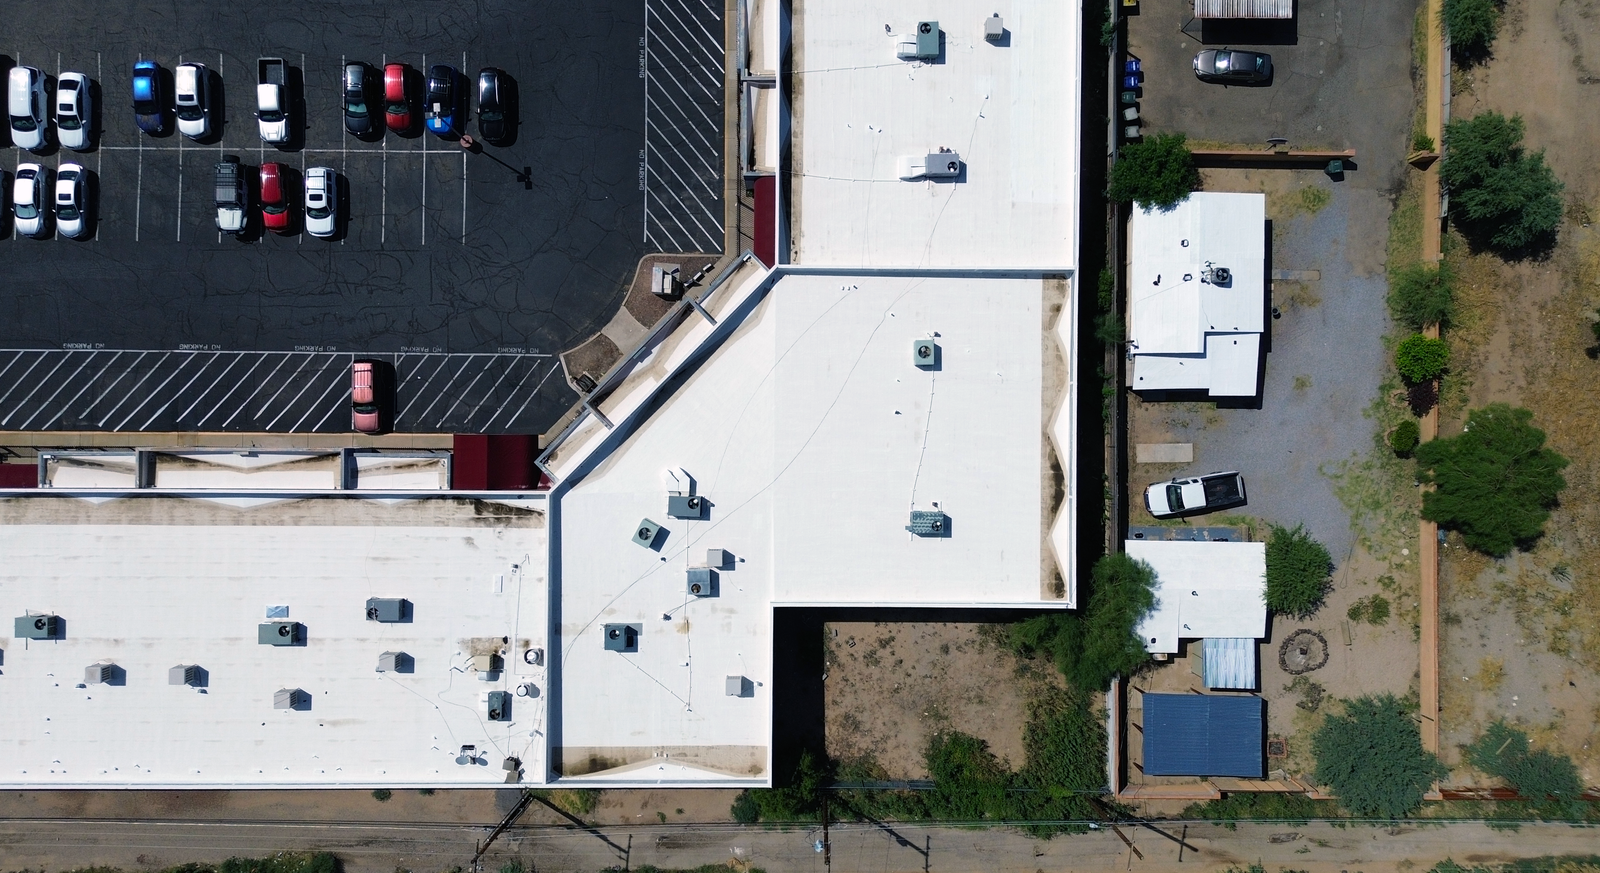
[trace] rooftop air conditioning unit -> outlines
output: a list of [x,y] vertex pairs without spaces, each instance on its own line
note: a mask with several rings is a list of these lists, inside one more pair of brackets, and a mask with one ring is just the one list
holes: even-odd
[[57,615],[27,615],[15,618],[15,637],[20,639],[41,640],[56,639],[60,631],[60,622]]
[[408,620],[411,616],[411,605],[408,600],[401,598],[369,598],[366,603],[366,617],[368,621],[389,622],[402,622]]
[[305,641],[304,626],[297,622],[291,621],[273,621],[261,623],[258,627],[258,644],[277,646],[293,646]]
[[941,511],[919,511],[913,510],[910,514],[910,522],[905,529],[919,537],[948,537],[950,529],[949,517]]
[[486,681],[490,680],[503,669],[502,659],[498,654],[492,653],[474,655],[472,661],[472,667],[478,674],[479,678]]
[[656,296],[664,300],[677,300],[682,297],[684,290],[684,285],[681,279],[681,264],[656,264],[652,269],[651,289]]
[[1206,262],[1201,274],[1202,281],[1216,286],[1223,287],[1231,285],[1231,269],[1223,266],[1217,266],[1210,262]]
[[661,537],[662,529],[659,524],[648,519],[642,519],[637,526],[632,539],[634,543],[647,548],[654,548],[657,540]]
[[169,685],[180,686],[198,686],[200,682],[200,668],[196,665],[180,665],[169,668]]
[[109,661],[103,661],[88,666],[85,670],[84,679],[85,684],[103,684],[111,682],[115,674],[115,664]]
[[914,366],[928,370],[937,369],[940,357],[940,350],[938,344],[933,339],[920,339],[913,342],[912,357]]
[[718,575],[715,569],[708,568],[690,568],[687,572],[687,592],[693,597],[712,597],[718,595]]
[[995,13],[984,21],[984,38],[991,43],[998,43],[1004,40],[1005,30],[1003,20],[999,13]]
[[291,689],[284,688],[274,692],[274,709],[299,710],[309,708],[310,696],[306,691],[297,688]]
[[487,694],[486,714],[489,721],[509,721],[512,694],[504,691],[492,691]]
[[641,629],[638,625],[628,624],[605,624],[603,628],[604,650],[627,653],[638,652],[638,637]]
[[959,179],[963,164],[958,153],[950,149],[942,147],[937,151],[908,155],[903,155],[896,158],[896,176],[903,181],[915,181],[925,179],[941,179],[950,180]]
[[740,675],[726,676],[725,689],[726,696],[743,698],[753,696],[753,683],[747,677]]
[[414,662],[411,656],[405,652],[387,651],[380,654],[377,668],[377,672],[386,672],[409,673],[413,671]]
[[733,555],[725,549],[714,548],[707,551],[706,566],[713,569],[722,570],[732,569]]
[[896,41],[896,57],[902,60],[930,60],[938,58],[940,53],[940,30],[938,21],[919,21],[914,33],[899,36]]
[[667,512],[670,517],[681,519],[699,520],[704,519],[708,502],[703,497],[696,495],[673,494],[668,496],[668,505]]

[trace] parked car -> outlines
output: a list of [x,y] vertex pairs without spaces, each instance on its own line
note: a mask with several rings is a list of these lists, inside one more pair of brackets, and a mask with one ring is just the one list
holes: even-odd
[[12,199],[16,233],[37,239],[46,235],[51,207],[49,199],[51,190],[51,171],[38,163],[23,163],[18,166],[12,189]]
[[13,142],[17,147],[33,151],[43,149],[47,144],[48,122],[48,101],[43,73],[37,68],[19,65],[10,69],[8,87],[8,111]]
[[285,233],[291,230],[291,216],[289,208],[288,187],[285,183],[284,165],[276,162],[262,163],[259,171],[260,187],[260,203],[263,225],[266,229],[279,233]]
[[333,169],[325,167],[314,167],[305,171],[304,189],[305,230],[314,237],[327,238],[334,235],[337,222],[337,178]]
[[165,107],[161,84],[160,66],[153,61],[141,60],[134,65],[132,81],[133,105],[137,124],[141,131],[153,135],[165,133]]
[[362,136],[371,133],[373,129],[373,123],[369,106],[366,70],[365,63],[347,63],[344,69],[344,122],[347,130],[351,135]]
[[247,194],[243,169],[237,156],[228,155],[215,165],[215,182],[214,191],[215,219],[218,229],[225,233],[238,234],[246,227]]
[[413,121],[405,83],[406,73],[405,65],[396,63],[386,65],[384,72],[384,91],[385,123],[389,129],[399,132],[406,132],[412,127]]
[[61,164],[57,172],[55,186],[54,210],[58,235],[75,239],[84,237],[87,226],[87,199],[86,174],[84,166],[74,163]]
[[210,133],[209,71],[202,63],[183,63],[175,69],[174,101],[176,108],[177,125],[179,132],[193,139],[203,138]]
[[352,364],[352,382],[351,397],[353,430],[364,433],[381,433],[384,429],[385,406],[390,399],[389,395],[386,365],[380,361],[358,360]]
[[456,84],[456,70],[448,65],[435,65],[430,67],[426,82],[425,114],[428,130],[441,136],[448,136],[456,132],[459,111]]
[[58,137],[62,146],[76,151],[90,148],[92,132],[92,103],[91,82],[85,74],[76,72],[62,72],[58,78],[55,103]]
[[1198,514],[1244,505],[1246,501],[1245,485],[1239,472],[1219,472],[1197,477],[1179,478],[1150,485],[1144,495],[1146,508],[1155,518],[1167,518]]
[[510,130],[510,122],[504,89],[503,72],[491,66],[480,70],[477,80],[477,121],[480,135],[489,143],[499,143],[505,140]]
[[1203,81],[1224,84],[1257,84],[1270,82],[1272,78],[1272,62],[1269,54],[1223,48],[1219,50],[1209,49],[1201,51],[1194,57],[1193,68],[1196,76]]

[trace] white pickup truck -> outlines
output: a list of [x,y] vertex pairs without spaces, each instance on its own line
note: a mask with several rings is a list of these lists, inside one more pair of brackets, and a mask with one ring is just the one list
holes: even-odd
[[1204,513],[1244,505],[1246,501],[1245,485],[1239,472],[1217,472],[1198,477],[1179,478],[1150,485],[1146,490],[1144,499],[1147,510],[1156,518],[1176,517]]
[[225,233],[236,234],[244,229],[246,221],[246,189],[244,175],[237,156],[229,155],[217,164],[214,195],[217,228]]
[[286,62],[281,58],[265,57],[258,60],[257,108],[256,114],[261,139],[265,142],[276,144],[288,142],[289,136],[289,112]]

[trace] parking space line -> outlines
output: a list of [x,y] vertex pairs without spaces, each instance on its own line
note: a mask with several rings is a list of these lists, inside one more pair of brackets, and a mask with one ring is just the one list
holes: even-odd
[[315,353],[302,353],[307,354],[307,358],[293,374],[285,381],[278,388],[262,407],[261,411],[257,413],[257,418],[265,414],[267,410],[288,385],[294,381],[311,361],[315,359]]
[[[348,187],[348,179],[346,175],[346,166],[348,151],[348,131],[341,130],[341,157],[340,176],[345,178]],[[345,70],[348,62],[346,56],[341,54],[339,88],[343,91]],[[350,216],[346,216],[345,220],[347,231],[339,240],[341,246],[344,246],[349,235],[348,230],[350,223]],[[371,114],[369,107],[368,116],[370,120]],[[344,120],[341,116],[341,125]]]
[[[385,129],[382,141],[382,185],[380,215],[380,245],[386,244],[387,212],[387,171],[389,130]],[[383,67],[387,69],[387,56],[385,52],[381,56]],[[387,115],[387,107],[385,107],[384,125],[387,129],[388,124]]]
[[110,395],[111,393],[127,374],[133,372],[143,360],[150,352],[146,351],[142,351],[129,369],[124,371],[118,376],[100,397],[96,399],[80,413],[79,418],[88,415],[91,410],[105,397]]
[[[293,406],[298,403],[301,398],[313,383],[309,379],[296,395],[287,402],[279,413],[265,429],[270,432],[271,430],[284,415],[288,413]],[[295,375],[299,376],[299,370]],[[266,410],[262,410],[264,415]]]
[[[300,154],[301,181],[303,186],[306,172],[307,151],[303,142]],[[305,84],[309,79],[306,68],[305,54],[301,52],[301,61],[300,65],[302,88],[302,94],[305,89]],[[309,124],[309,118],[302,118],[303,127],[302,134],[303,139],[308,138]],[[302,225],[301,233],[297,234],[297,244],[302,246],[308,235]]]
[[[408,400],[406,406],[401,408],[396,415],[397,419],[403,416],[409,409],[416,397],[421,396],[432,382],[443,369],[448,361],[449,355],[445,354],[441,356],[441,362],[434,372],[413,395],[412,399]],[[426,358],[427,354],[422,356]]]
[[0,403],[3,403],[15,388],[25,382],[28,376],[45,358],[45,350],[39,350],[40,354],[28,368],[12,384],[6,391],[4,395],[0,395]]
[[[539,391],[550,377],[560,366],[560,362],[558,358],[550,369],[541,380],[514,414],[507,418],[506,425],[516,420],[520,416],[532,399],[538,395]],[[494,419],[498,417],[498,413],[486,424],[485,429],[492,427]],[[529,368],[529,375],[536,370],[536,366]],[[516,393],[513,389],[513,398]]]
[[[421,219],[421,244],[426,246],[426,219],[427,197],[427,174],[426,143],[424,140],[423,147],[424,157],[422,161],[422,197],[420,213]],[[421,67],[423,71],[427,70],[426,53],[421,55]],[[424,115],[426,118],[426,94],[424,94]],[[425,117],[424,119],[424,138],[427,134]]]
[[448,419],[454,412],[461,402],[470,392],[473,386],[475,386],[485,371],[485,368],[480,368],[478,372],[474,377],[461,392],[457,394],[455,402],[451,406],[441,417],[441,422]]
[[[218,401],[196,425],[196,429],[202,427],[206,421],[220,409],[221,405],[240,387],[245,386],[250,375],[269,357],[270,353],[262,353],[246,373],[235,383],[234,387],[228,389]],[[208,387],[201,397],[210,391],[213,386]],[[257,390],[252,392],[252,396],[259,391],[259,387]],[[217,381],[221,380],[220,376]]]
[[[44,411],[67,386],[78,377],[98,353],[94,351],[88,351],[85,359],[71,375],[60,383],[55,392],[43,401],[38,411],[17,427],[18,431],[26,431],[40,412]],[[66,356],[70,357],[76,350],[67,350]],[[77,399],[74,397],[73,401],[69,402],[63,406],[68,406]]]
[[[46,374],[39,380],[35,384],[32,390],[18,400],[18,404],[24,404],[43,388],[61,367],[69,358],[71,354],[63,356],[61,360]],[[7,415],[4,420],[0,420],[0,426],[4,426],[9,423],[10,419],[15,413],[15,411]],[[25,372],[24,379],[28,375]],[[9,395],[9,389],[7,393]]]
[[[461,243],[466,244],[467,228],[467,206],[468,186],[467,173],[468,167],[467,163],[468,149],[462,148],[461,152],[462,166],[462,222]],[[467,52],[463,50],[460,76],[468,81],[468,92],[459,103],[465,106],[470,106],[472,86],[472,81],[467,74]],[[468,121],[468,113],[463,110],[461,123],[463,136],[465,134]]]
[[[205,389],[200,392],[186,409],[176,417],[180,420],[186,418],[189,414],[219,381],[227,375],[238,362],[244,359],[242,355],[235,354],[224,369]],[[186,385],[184,391],[190,386]]]
[[[305,413],[288,432],[301,433],[300,427],[319,407],[330,392],[337,393],[344,383],[344,374],[351,368],[334,368],[332,383],[317,396],[317,400],[310,405]],[[331,416],[333,410],[331,407],[319,422],[317,428]]]
[[[144,431],[164,412],[171,406],[173,402],[192,386],[195,381],[204,373],[205,369],[217,360],[221,353],[217,352],[212,354],[210,359],[196,370],[195,374],[164,403],[138,430]],[[159,393],[166,383],[158,387],[155,393]],[[192,357],[198,357],[197,353]]]
[[[704,51],[718,70],[722,72],[722,56],[714,50],[718,40],[697,20],[695,24],[711,46],[699,45],[700,50]],[[688,32],[688,27],[669,2],[662,4],[677,23],[679,29]],[[677,33],[670,27],[667,31],[677,37]],[[687,46],[684,51],[688,51]]]
[[[101,142],[97,143],[96,156],[97,163],[96,172],[97,181],[103,180],[103,145],[104,135],[103,126],[104,111],[102,107],[102,130],[95,132]],[[102,86],[102,103],[104,95],[104,83],[102,54],[97,50],[97,80]],[[94,239],[97,243],[100,238],[100,222],[95,220],[95,234]]]
[[[95,384],[96,379],[90,379],[70,400],[63,404],[64,411],[76,404],[83,394],[86,391]],[[118,350],[107,365],[107,368],[118,360],[126,352]],[[33,420],[31,417],[19,430],[29,430],[32,424]],[[85,408],[84,412],[85,414],[89,411]],[[98,356],[98,351],[93,354]]]
[[155,373],[171,354],[171,352],[165,352],[155,365],[146,372],[132,387],[105,415],[96,425],[103,428],[106,422],[128,399],[133,397],[140,387]]
[[[181,242],[181,235],[183,223],[182,203],[183,199],[183,155],[184,137],[181,131],[176,131],[177,145],[177,192],[176,241]],[[184,62],[181,53],[178,58],[179,66]]]
[[[112,429],[120,431],[126,423],[130,420],[143,408],[159,396],[160,392],[192,361],[198,357],[197,353],[190,352],[181,360],[177,367],[152,391],[148,397],[131,410],[127,416]],[[144,426],[148,427],[149,422]]]

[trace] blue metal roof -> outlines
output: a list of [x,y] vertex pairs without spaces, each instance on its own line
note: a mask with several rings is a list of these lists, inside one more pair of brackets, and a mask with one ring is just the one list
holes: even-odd
[[1234,638],[1205,638],[1203,646],[1204,683],[1207,688],[1233,690],[1257,690],[1258,641],[1254,639]]
[[1226,776],[1258,779],[1264,777],[1264,700],[1254,696],[1235,696],[1145,693],[1143,697],[1143,773],[1152,776]]

